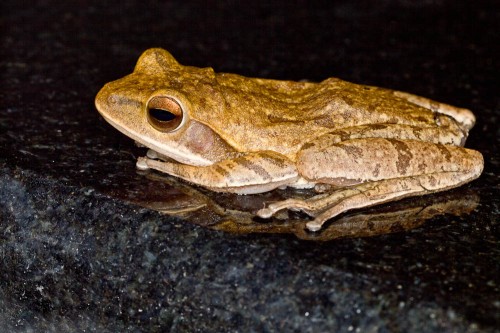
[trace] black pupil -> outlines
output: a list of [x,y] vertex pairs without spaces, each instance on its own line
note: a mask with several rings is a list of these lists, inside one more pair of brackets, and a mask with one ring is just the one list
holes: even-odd
[[176,115],[166,110],[153,108],[154,109],[149,109],[149,113],[150,117],[151,117],[157,120],[157,121],[166,122],[173,120],[176,118]]

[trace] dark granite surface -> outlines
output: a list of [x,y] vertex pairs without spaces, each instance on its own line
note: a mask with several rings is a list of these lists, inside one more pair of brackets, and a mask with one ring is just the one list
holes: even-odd
[[[494,1],[418,1],[331,2],[313,5],[302,0],[290,5],[254,5],[239,9],[236,2],[146,2],[142,1],[94,2],[25,1],[0,4],[0,254],[0,332],[500,332],[499,133],[499,56],[500,6]],[[398,220],[377,236],[326,240],[302,235],[281,226],[295,222],[273,221],[273,228],[261,220],[251,233],[230,233],[220,217],[221,205],[232,203],[232,213],[269,197],[217,197],[202,191],[187,189],[185,184],[135,172],[135,158],[144,152],[108,125],[97,113],[92,102],[101,85],[129,73],[142,50],[156,46],[168,49],[184,64],[213,67],[217,70],[271,78],[320,80],[332,75],[351,81],[407,91],[472,109],[479,119],[466,146],[482,151],[486,162],[482,177],[459,190],[386,206]],[[174,217],[156,212],[198,201],[221,201],[201,212]],[[413,210],[424,211],[441,212],[411,217],[400,212]],[[384,209],[364,214],[386,221]],[[337,236],[342,229],[333,222],[332,234]],[[268,195],[286,196],[294,193],[280,192]]]

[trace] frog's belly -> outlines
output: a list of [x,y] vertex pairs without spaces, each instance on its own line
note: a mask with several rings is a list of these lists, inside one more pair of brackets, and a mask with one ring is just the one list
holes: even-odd
[[309,189],[314,188],[316,184],[315,182],[311,182],[302,177],[300,177],[293,183],[289,184],[288,183],[286,187],[289,187],[297,189]]

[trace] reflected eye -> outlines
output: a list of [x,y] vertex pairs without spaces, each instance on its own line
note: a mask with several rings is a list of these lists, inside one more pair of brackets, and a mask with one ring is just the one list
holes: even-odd
[[183,111],[180,105],[174,100],[168,97],[162,96],[155,96],[148,101],[147,108],[147,118],[149,123],[157,130],[163,132],[170,132],[174,131],[178,128],[182,121],[183,117]]

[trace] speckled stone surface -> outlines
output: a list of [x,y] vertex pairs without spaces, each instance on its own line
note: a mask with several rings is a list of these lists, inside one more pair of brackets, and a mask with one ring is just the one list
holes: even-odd
[[[312,5],[302,0],[293,5],[255,5],[237,8],[236,2],[167,2],[163,5],[141,1],[59,3],[50,1],[8,2],[0,4],[0,332],[500,332],[499,133],[499,53],[500,7],[496,1],[372,1],[341,1]],[[479,119],[466,145],[484,153],[486,170],[479,180],[452,192],[453,198],[474,198],[467,215],[436,215],[413,229],[369,237],[317,241],[303,240],[290,233],[268,233],[234,234],[203,227],[203,215],[187,218],[172,217],[138,204],[149,193],[165,193],[164,202],[182,195],[181,185],[161,183],[135,172],[135,158],[144,152],[108,125],[95,110],[92,99],[103,84],[130,72],[142,50],[158,46],[168,49],[184,64],[212,67],[216,70],[269,78],[318,81],[333,75],[351,81],[407,91],[472,109]],[[448,196],[434,195],[426,201],[450,200]]]

